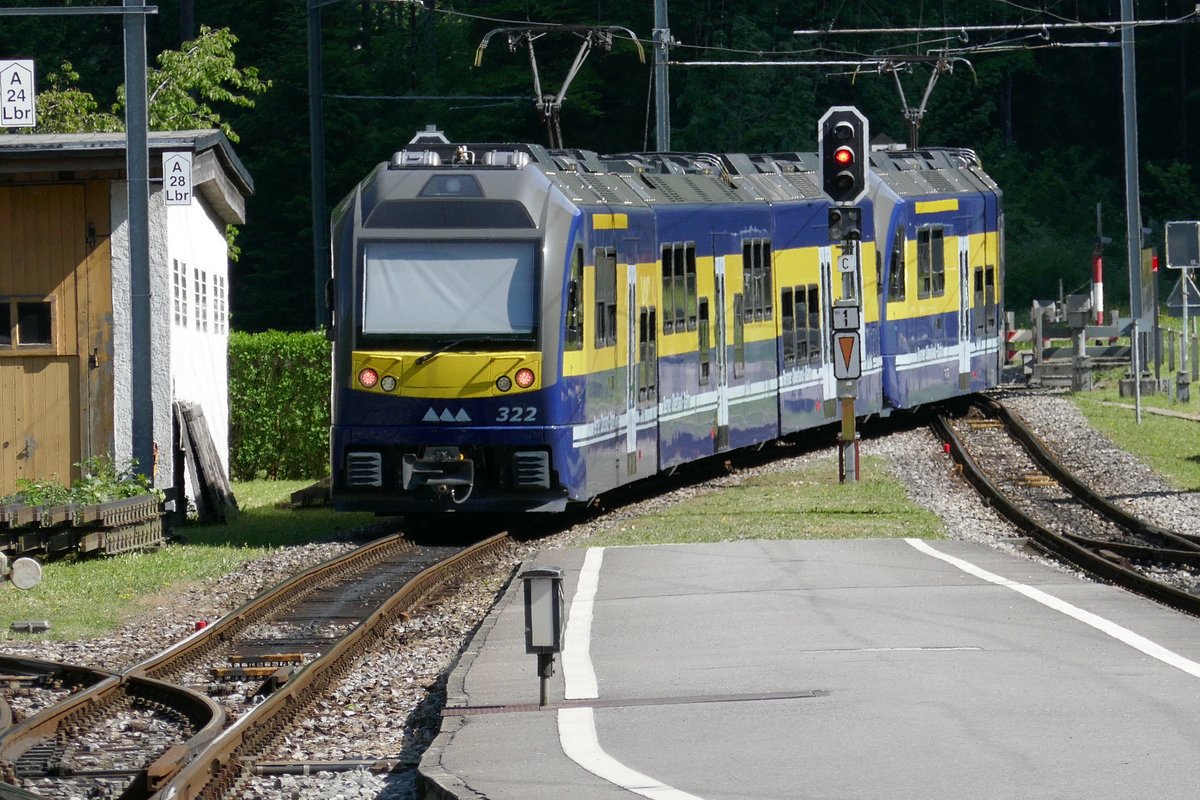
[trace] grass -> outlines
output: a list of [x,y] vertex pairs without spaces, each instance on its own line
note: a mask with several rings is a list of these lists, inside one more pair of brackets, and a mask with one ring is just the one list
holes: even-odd
[[1200,492],[1200,421],[1169,417],[1144,412],[1148,408],[1161,408],[1200,416],[1200,399],[1194,386],[1190,403],[1173,402],[1166,393],[1142,394],[1143,411],[1142,423],[1138,424],[1133,409],[1105,404],[1110,402],[1133,406],[1134,398],[1119,397],[1118,380],[1124,374],[1121,370],[1104,375],[1095,391],[1071,394],[1073,400],[1094,427],[1103,432],[1119,447],[1140,457],[1175,488],[1181,491]]
[[800,470],[754,476],[739,485],[712,492],[661,511],[631,519],[614,530],[598,533],[583,543],[590,546],[609,546],[691,542],[709,542],[748,539],[813,539],[891,537],[943,538],[943,527],[938,517],[907,501],[902,484],[889,476],[880,459],[864,458],[861,482],[838,484],[836,455],[832,453],[826,461]]
[[[158,593],[229,573],[272,549],[327,538],[333,532],[370,524],[377,518],[367,514],[341,514],[320,508],[296,512],[274,507],[308,483],[256,481],[234,485],[243,513],[230,525],[186,526],[177,532],[182,540],[151,553],[124,555],[109,559],[69,559],[45,564],[42,584],[25,593],[0,584],[0,637],[71,639],[102,636],[116,629],[123,621],[152,605]],[[705,494],[675,506],[623,522],[620,527],[597,534],[583,544],[607,546],[748,539],[794,539],[888,537],[940,538],[944,533],[938,518],[909,502],[900,483],[890,477],[880,460],[865,458],[861,483],[838,484],[835,454],[826,460],[797,470],[751,477],[740,485]],[[1118,396],[1116,374],[1103,376],[1098,390],[1071,396],[1094,426],[1124,449],[1140,456],[1180,491],[1200,491],[1200,422],[1145,414],[1139,426],[1130,410],[1103,404],[1132,401]],[[1191,404],[1172,404],[1166,395],[1144,395],[1145,405],[1200,414],[1200,388]],[[49,619],[53,628],[46,634],[13,634],[8,631],[13,621]]]
[[[0,636],[25,640],[47,638],[64,640],[100,637],[115,630],[126,620],[152,606],[156,596],[170,586],[175,589],[233,572],[247,561],[263,556],[273,548],[330,538],[330,533],[368,524],[377,519],[371,514],[340,514],[324,509],[293,511],[273,507],[308,482],[273,482],[259,481],[233,486],[243,511],[231,525],[185,526],[177,531],[181,540],[152,552],[127,554],[109,558],[71,558],[45,563],[42,583],[25,593],[0,584]],[[12,621],[50,620],[52,627],[48,634],[10,634]]]

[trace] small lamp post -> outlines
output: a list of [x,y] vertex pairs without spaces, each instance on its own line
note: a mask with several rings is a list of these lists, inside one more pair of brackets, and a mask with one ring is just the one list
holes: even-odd
[[563,569],[556,567],[546,567],[526,570],[519,576],[524,582],[525,639],[527,653],[537,655],[540,684],[539,706],[547,705],[547,681],[553,674],[554,655],[561,651],[565,622],[563,594]]

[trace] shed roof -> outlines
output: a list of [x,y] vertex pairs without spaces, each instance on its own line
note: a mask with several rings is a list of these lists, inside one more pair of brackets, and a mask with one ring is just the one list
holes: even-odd
[[[176,131],[152,131],[148,133],[151,178],[160,177],[161,161],[154,156],[166,151],[185,150],[193,152],[197,157],[193,165],[193,184],[228,224],[245,222],[244,198],[254,192],[253,179],[234,151],[229,139],[218,129]],[[125,132],[97,133],[0,134],[0,172],[30,172],[81,169],[113,169],[124,175],[126,139]]]

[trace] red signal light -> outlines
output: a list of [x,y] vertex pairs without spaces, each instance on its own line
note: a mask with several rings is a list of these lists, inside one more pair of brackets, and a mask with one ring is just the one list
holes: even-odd
[[533,385],[535,378],[534,372],[531,369],[523,368],[517,371],[515,378],[517,385],[521,388],[528,388]]
[[1153,254],[1151,258],[1152,273],[1153,272],[1157,273],[1159,270],[1159,258],[1157,254]]
[[833,155],[834,162],[842,166],[848,166],[854,163],[854,153],[851,147],[843,146],[836,149]]
[[359,383],[365,388],[373,388],[379,380],[378,373],[373,369],[368,367],[361,370],[358,376]]

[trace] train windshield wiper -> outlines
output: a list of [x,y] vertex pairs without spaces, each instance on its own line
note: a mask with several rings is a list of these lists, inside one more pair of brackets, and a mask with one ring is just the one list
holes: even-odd
[[462,344],[470,340],[466,338],[461,338],[439,346],[431,351],[417,358],[414,363],[417,366],[423,365],[438,355]]

